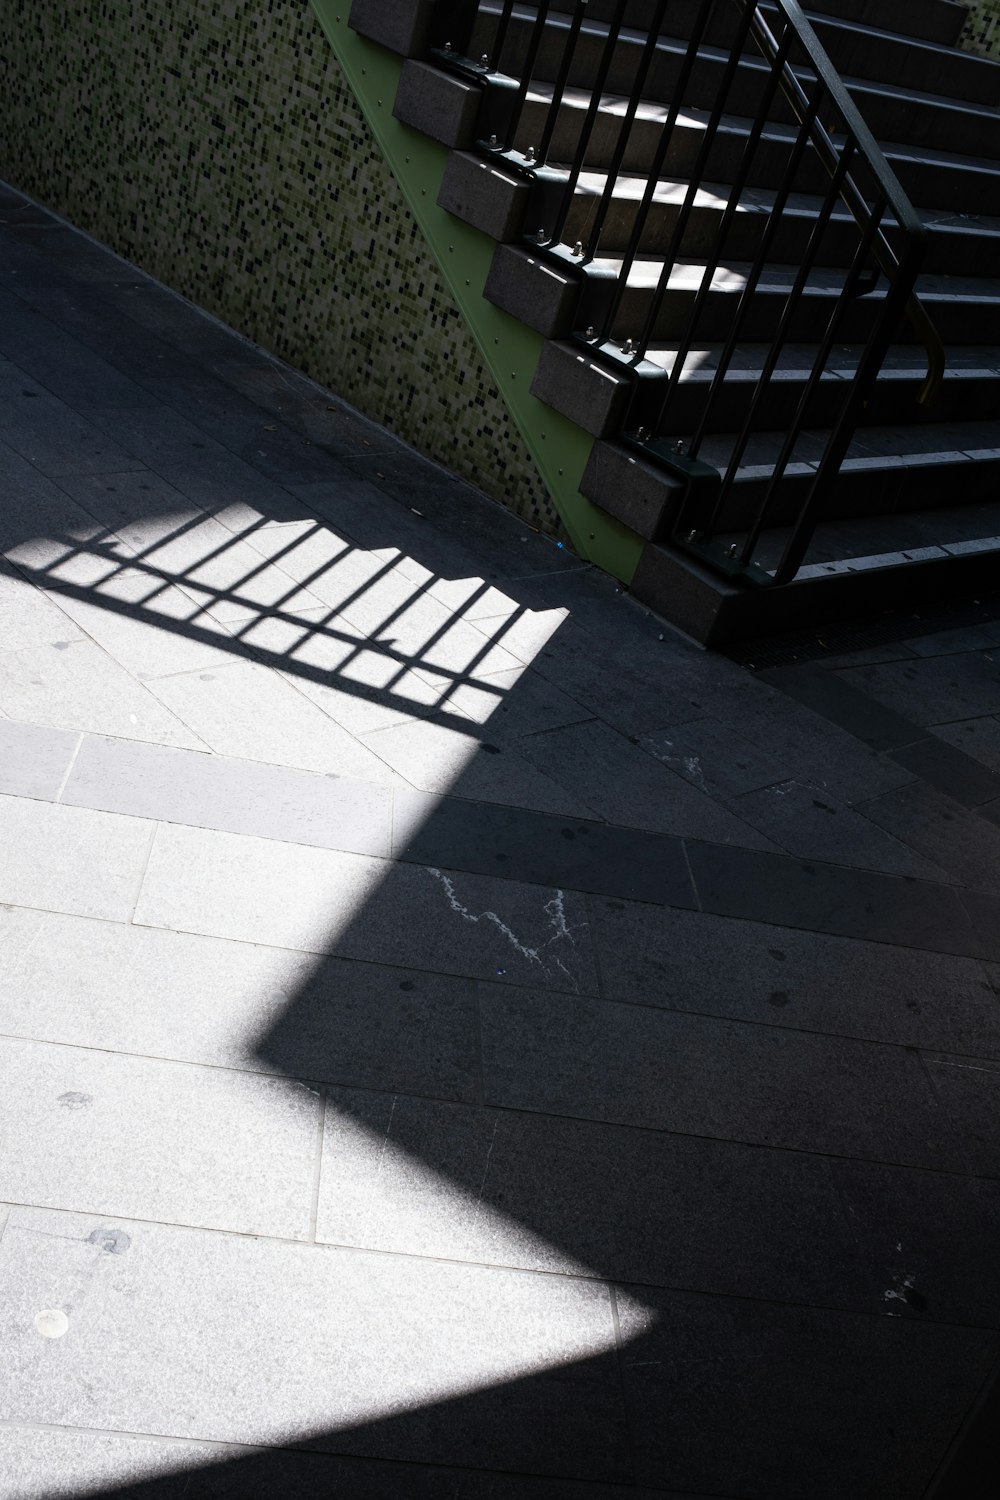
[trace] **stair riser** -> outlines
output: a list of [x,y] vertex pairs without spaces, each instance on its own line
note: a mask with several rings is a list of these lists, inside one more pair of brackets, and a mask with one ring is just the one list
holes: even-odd
[[[992,419],[1000,408],[1000,374],[976,379],[947,381],[932,408],[917,404],[923,377],[907,381],[881,381],[876,387],[863,415],[866,426],[901,426]],[[771,382],[760,403],[756,425],[760,430],[781,431],[790,427],[804,388],[804,380],[788,378]],[[755,386],[727,383],[714,399],[709,431],[713,433],[731,433],[741,428]],[[832,378],[822,380],[808,411],[806,425],[815,428],[829,427],[839,415],[848,392],[847,381]],[[683,436],[692,433],[699,419],[708,382],[681,384],[671,409],[671,430]]]
[[[964,24],[965,14],[962,6],[942,0],[850,0],[809,0],[804,8],[815,24],[818,18],[829,17],[890,32],[904,32],[907,37],[950,46],[956,42]],[[669,12],[671,25],[677,25],[682,34],[688,35],[700,0],[674,0]],[[626,17],[629,25],[637,28],[650,26],[655,12],[655,0],[633,0]],[[614,0],[590,0],[588,11],[591,21],[607,23],[613,16]],[[569,14],[573,12],[575,0],[554,0],[552,10]]]
[[[995,107],[1000,101],[997,70],[991,63],[968,53],[927,48],[905,38],[844,25],[827,18],[816,18],[814,23],[819,39],[842,77],[879,83],[889,79],[901,82],[909,89]],[[592,29],[596,16],[580,33],[575,50],[575,66],[570,81],[576,86],[587,86],[597,70],[604,50],[605,36]],[[607,88],[628,94],[631,88],[642,47],[634,36],[619,39]],[[555,77],[568,41],[568,25],[553,22],[538,54],[535,77],[550,80]],[[503,70],[520,78],[532,32],[530,20],[515,18],[507,34],[501,66]],[[739,18],[735,5],[718,6],[703,45],[729,52],[735,43]],[[672,39],[675,52],[689,39],[694,18],[694,5],[669,10],[665,36]],[[492,55],[495,24],[486,19],[477,29],[470,51],[477,57],[482,51]],[[665,76],[655,67],[645,97],[670,97],[655,92],[657,81]],[[747,60],[760,61],[761,52],[751,37],[746,44]],[[808,56],[797,48],[790,59],[797,68],[808,67]],[[776,12],[769,11],[769,19],[775,24]]]
[[[887,157],[908,197],[917,205],[961,214],[973,205],[977,213],[1000,217],[1000,170],[983,170],[960,163],[940,163],[920,160],[890,149]],[[749,185],[775,190],[783,184],[791,148],[785,138],[764,137],[755,153],[748,177]],[[704,181],[732,182],[741,165],[747,142],[742,133],[721,129],[708,156]],[[663,174],[680,178],[689,177],[694,170],[703,140],[703,130],[678,123]],[[632,130],[622,168],[636,175],[645,171],[659,144],[661,128],[655,121],[639,120]],[[549,160],[566,163],[574,156],[583,122],[581,110],[565,107],[560,112]],[[602,115],[590,139],[586,165],[597,172],[609,166],[618,141],[619,122]],[[541,137],[545,107],[529,100],[515,145],[523,152]],[[794,184],[799,191],[821,196],[829,188],[829,177],[817,159],[806,160]]]
[[[924,466],[914,463],[865,471],[841,472],[824,505],[824,519],[830,520],[892,514],[970,504],[995,499],[1000,483],[1000,462],[962,460],[957,455],[955,464],[932,464]],[[765,481],[752,480],[735,484],[718,526],[718,531],[740,531],[752,525],[768,488]],[[808,475],[787,475],[767,515],[770,526],[788,525],[795,520],[808,494],[811,480]],[[961,482],[956,482],[956,473],[961,473]]]
[[[924,304],[945,343],[974,345],[993,334],[998,316],[995,303],[985,308],[976,302],[955,302],[924,298]],[[758,288],[739,333],[742,343],[769,343],[786,302],[786,292]],[[805,294],[796,309],[789,332],[789,342],[807,344],[822,341],[834,309],[833,297]],[[730,333],[738,293],[713,291],[708,294],[700,315],[696,336],[699,343],[723,343]],[[677,289],[668,293],[659,314],[653,342],[671,345],[684,335],[697,292]],[[846,305],[837,328],[838,344],[865,344],[869,338],[878,306],[862,298]],[[617,338],[637,337],[644,324],[651,295],[645,288],[626,291],[614,332]],[[579,312],[577,327],[591,321],[584,299]],[[912,336],[905,324],[900,331],[900,343],[912,343]]]
[[[888,141],[934,141],[935,149],[1000,160],[1000,120],[975,108],[896,97],[873,83],[849,89],[864,118],[878,139]],[[677,96],[684,58],[684,46],[680,42],[660,49],[643,88],[643,97],[650,102],[669,103]],[[725,101],[726,112],[749,118],[756,113],[768,71],[763,63],[747,59],[739,66]],[[695,64],[683,96],[688,107],[710,111],[716,104],[726,68],[722,58],[702,55]],[[599,38],[583,39],[574,56],[569,85],[582,89],[590,88],[604,47]],[[617,52],[604,90],[626,97],[631,93],[638,57],[638,47],[620,46]],[[549,82],[555,77],[564,53],[565,35],[560,31],[547,32],[533,73],[536,80]],[[505,52],[505,72],[520,78],[528,34],[522,32],[519,39],[522,45]],[[787,123],[795,122],[791,108],[780,91],[769,109],[769,118]]]
[[[1000,247],[995,236],[939,232],[931,233],[923,271],[968,276],[993,275],[1000,264]],[[704,259],[715,252],[724,209],[697,205],[691,212],[677,258],[695,260]],[[798,264],[805,252],[816,221],[807,213],[785,213],[772,243],[768,260],[780,264]],[[724,260],[753,261],[759,248],[766,215],[740,211],[732,221],[723,250]],[[670,247],[680,213],[678,204],[654,204],[648,215],[639,253],[652,255],[663,254]],[[611,255],[624,251],[635,224],[638,205],[627,199],[613,201],[601,237],[601,252]],[[824,241],[821,260],[833,265],[847,265],[858,247],[858,231],[853,218],[837,217],[831,224]],[[596,198],[577,196],[563,235],[563,243],[586,242],[595,222],[598,203]],[[535,230],[533,218],[524,229]]]

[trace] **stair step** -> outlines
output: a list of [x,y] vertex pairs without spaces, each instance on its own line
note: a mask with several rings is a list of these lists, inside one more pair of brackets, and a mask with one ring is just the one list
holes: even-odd
[[[824,505],[826,520],[901,516],[977,503],[997,508],[989,533],[1000,532],[1000,430],[996,423],[930,424],[920,429],[886,427],[862,429]],[[814,429],[802,433],[780,486],[768,499],[769,482],[787,436],[783,430],[753,434],[719,516],[714,518],[690,503],[682,521],[685,528],[713,528],[725,541],[741,543],[745,532],[755,525],[766,499],[766,523],[771,530],[794,523],[807,499],[830,432]],[[681,477],[640,448],[607,442],[597,444],[580,488],[600,508],[650,541],[664,541],[676,530],[685,491]],[[724,473],[736,442],[732,434],[707,438],[697,456]],[[956,468],[962,473],[961,486],[954,484]]]
[[[935,210],[922,214],[931,231],[924,270],[967,276],[988,275],[1000,265],[1000,219]],[[705,182],[697,191],[679,252],[685,259],[696,259],[714,250],[721,219],[729,203],[731,191],[725,184]],[[798,192],[788,197],[773,244],[773,256],[777,261],[798,262],[804,253],[823,202],[818,196]],[[640,249],[646,254],[668,250],[689,188],[688,181],[663,178],[658,184],[649,209]],[[727,255],[738,260],[752,259],[759,245],[762,218],[772,210],[776,195],[771,188],[749,188],[742,194],[724,246]],[[612,253],[627,246],[646,187],[646,178],[637,174],[620,174],[601,234],[602,248]],[[571,211],[562,236],[564,244],[587,243],[608,179],[605,173],[585,172],[580,176]],[[858,230],[853,216],[842,206],[834,212],[824,243],[825,254],[836,264],[847,264],[857,249]],[[534,224],[525,224],[523,229],[534,231]]]
[[[1000,317],[1000,279],[931,275],[920,277],[916,290],[945,343],[974,344],[986,329],[995,328]],[[792,318],[789,338],[800,343],[821,342],[845,280],[845,271],[826,267],[812,270]],[[678,261],[672,266],[653,336],[657,343],[668,343],[682,336],[707,270],[702,262]],[[729,260],[715,271],[699,317],[698,338],[712,342],[723,342],[729,333],[734,309],[751,269],[749,264]],[[775,328],[798,273],[798,267],[769,265],[764,270],[748,309],[742,331],[747,342],[766,342]],[[647,319],[664,263],[652,257],[640,257],[631,269],[612,336],[617,343],[638,336]],[[872,293],[846,303],[838,327],[838,342],[866,342],[872,328],[874,311],[886,295],[883,282]],[[598,270],[617,276],[622,262],[606,256],[594,264]],[[577,315],[581,322],[586,320],[586,301]]]
[[[945,510],[951,502],[996,502],[1000,489],[1000,424],[994,421],[910,426],[867,427],[859,431],[826,502],[828,517],[870,518],[903,512],[910,515],[931,507]],[[720,524],[721,529],[751,526],[768,489],[775,464],[785,441],[785,432],[755,432],[743,457]],[[793,521],[808,493],[828,440],[829,432],[813,428],[800,433],[794,455],[768,513],[770,524]],[[734,438],[718,434],[707,439],[698,454],[701,459],[724,471],[733,450]],[[1000,507],[992,529],[1000,532]],[[961,485],[954,485],[954,471],[961,471]]]
[[[952,45],[905,35],[838,14],[813,14],[810,19],[820,42],[841,76],[858,84],[905,78],[908,88],[951,100],[995,106],[1000,102],[1000,70],[993,60],[958,50]],[[649,33],[641,11],[627,13],[628,24],[619,35],[609,86],[628,90],[640,49]],[[591,4],[577,43],[573,81],[588,84],[599,64],[608,31],[606,14],[595,13]],[[573,7],[550,9],[547,20],[548,34],[537,56],[536,73],[539,78],[554,78],[562,57]],[[516,5],[504,45],[502,68],[521,77],[537,5]],[[739,15],[735,5],[717,5],[703,39],[707,56],[710,49],[723,49],[727,55],[736,38]],[[668,8],[666,19],[669,35],[663,38],[663,51],[685,49],[696,18],[697,0]],[[483,7],[471,52],[490,51],[500,4],[493,3]],[[746,62],[763,66],[757,45],[751,38],[746,47]],[[766,2],[762,7],[765,18],[776,28],[780,13]],[[791,59],[799,68],[809,65],[804,53],[794,52]],[[659,70],[656,64],[651,75],[655,86]],[[650,97],[669,97],[654,90]]]
[[[808,0],[803,9],[811,21],[830,19],[862,24],[879,30],[951,47],[956,43],[964,26],[967,12],[965,6],[949,0]],[[655,0],[633,0],[628,13],[629,23],[638,27],[651,25],[655,9]],[[670,15],[676,19],[683,34],[689,33],[698,0],[676,0]],[[613,13],[615,0],[590,0],[591,20],[608,21]],[[576,0],[553,0],[552,10],[571,13]]]
[[[1000,162],[981,155],[892,142],[882,142],[883,152],[909,198],[917,205],[930,204],[941,212],[962,213],[974,204],[978,212],[1000,218]],[[792,127],[775,121],[767,126],[751,164],[750,185],[774,189],[781,185],[796,134]],[[744,116],[726,114],[708,156],[705,178],[717,182],[732,181],[741,165],[751,124]],[[710,115],[704,110],[686,107],[680,111],[664,172],[669,177],[686,178],[694,171]],[[664,106],[648,101],[641,103],[626,146],[623,170],[641,175],[655,152],[667,112]],[[605,94],[600,115],[589,144],[586,166],[597,172],[610,166],[628,101],[623,95]],[[549,160],[564,163],[573,159],[590,96],[585,90],[567,89],[559,109]],[[540,138],[552,96],[551,86],[538,82],[530,89],[515,146],[521,156]],[[803,192],[824,195],[830,180],[819,162],[811,159],[804,163],[797,186]],[[932,133],[924,132],[917,139],[940,139]]]
[[[945,379],[933,408],[919,405],[917,398],[927,373],[922,351],[904,346],[891,350],[866,410],[864,423],[875,426],[926,425],[957,421],[996,420],[997,444],[1000,437],[1000,348],[950,347]],[[788,345],[783,351],[758,407],[761,427],[781,430],[791,424],[818,351],[811,345]],[[736,430],[744,418],[749,400],[759,381],[769,353],[768,345],[738,345],[723,385],[713,400],[711,431]],[[711,345],[691,350],[670,411],[678,433],[690,433],[697,425],[706,393],[715,376],[722,345]],[[810,405],[809,420],[812,426],[828,426],[836,420],[863,351],[859,347],[835,348]],[[677,347],[654,346],[647,352],[647,360],[670,372],[676,363]]]
[[[984,508],[967,529],[977,534],[941,545],[892,547],[885,542],[905,539],[872,536],[865,542],[856,530],[842,534],[841,551],[853,551],[852,558],[831,559],[782,588],[759,587],[725,577],[690,552],[665,544],[647,545],[630,588],[636,598],[712,648],[783,631],[904,607],[913,609],[967,596],[983,588],[994,588],[1000,559],[1000,512],[994,507]],[[946,528],[947,516],[928,511],[924,517],[928,537],[955,535]],[[824,538],[830,551],[838,547],[833,527]]]
[[[871,32],[866,37],[850,34],[853,57],[894,50],[893,58],[875,56],[871,72],[857,78],[842,68],[842,82],[879,140],[933,139],[944,149],[1000,159],[1000,68],[989,60],[887,37],[879,49],[873,46],[880,33]],[[648,102],[669,102],[675,99],[689,43],[681,36],[660,36],[643,92]],[[684,92],[685,105],[711,110],[717,99],[729,57],[728,48],[702,45]],[[755,51],[742,57],[726,98],[726,109],[732,113],[753,115],[771,65]],[[607,27],[587,22],[581,30],[574,53],[568,82],[577,89],[589,91],[606,47]],[[605,87],[607,91],[629,95],[646,35],[637,29],[620,34]],[[540,85],[556,77],[564,56],[570,18],[550,18],[533,67],[532,83]],[[516,78],[524,76],[534,10],[518,8],[504,47],[502,70]],[[780,90],[772,103],[771,117],[791,123],[795,116]],[[799,65],[794,72],[806,86],[815,76],[808,66]],[[949,78],[963,91],[959,97],[947,93]],[[906,77],[908,86],[882,81],[887,77]],[[965,68],[969,74],[969,87],[958,76]]]
[[[995,501],[893,515],[861,516],[823,522],[817,527],[798,578],[803,581],[953,557],[964,557],[1000,552],[1000,508]],[[772,574],[791,535],[788,527],[774,527],[763,532],[754,560],[764,571]],[[738,533],[720,535],[718,542],[723,548],[742,539]]]

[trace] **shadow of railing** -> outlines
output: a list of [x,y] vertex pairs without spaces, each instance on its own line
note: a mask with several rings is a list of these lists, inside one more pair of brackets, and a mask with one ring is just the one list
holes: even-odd
[[[847,1493],[867,1494],[862,1452],[841,1452],[840,1418],[792,1401],[781,1339],[745,1358],[772,1362],[750,1395],[722,1372],[733,1356],[724,1340],[707,1347],[679,1329],[668,1360],[655,1309],[660,1292],[630,1282],[617,1224],[600,1221],[601,1204],[573,1212],[539,1194],[530,1154],[498,1194],[484,1193],[490,1150],[462,1149],[462,1121],[444,1150],[422,1111],[393,1113],[395,1097],[413,1092],[391,1061],[365,1089],[341,1075],[328,1022],[333,1000],[331,964],[318,956],[293,995],[246,1052],[250,1069],[322,1089],[346,1129],[390,1152],[398,1173],[416,1175],[462,1204],[483,1205],[494,1248],[476,1251],[483,1273],[532,1271],[557,1294],[606,1299],[603,1333],[585,1350],[545,1329],[525,1330],[522,1349],[502,1369],[490,1348],[462,1352],[449,1388],[419,1397],[419,1351],[397,1393],[378,1384],[378,1349],[358,1376],[348,1416],[324,1418],[324,1370],[316,1368],[315,1409],[281,1434],[278,1447],[183,1462],[172,1471],[72,1491],[106,1500],[345,1494],[353,1499],[592,1500],[595,1484],[611,1499],[619,1490],[696,1488],[719,1497],[788,1493],[787,1453],[760,1435],[775,1396],[795,1407],[774,1428],[789,1433],[800,1417],[831,1462],[836,1448]],[[391,522],[375,548],[339,531],[333,493],[327,515],[305,510],[253,517],[184,503],[176,513],[144,502],[133,485],[131,500],[116,490],[111,517],[52,494],[27,491],[0,516],[3,548],[13,575],[53,595],[68,610],[96,611],[224,652],[330,694],[326,709],[366,707],[452,730],[462,742],[445,772],[450,792],[462,798],[467,761],[488,743],[491,720],[512,698],[538,644],[556,633],[566,610],[532,611],[515,580],[441,573],[432,532],[425,549],[392,545]],[[335,953],[352,947],[351,934],[381,923],[406,931],[423,918],[386,866],[386,877],[324,942]],[[187,1418],[192,1438],[225,1447],[233,1439],[218,1411]],[[924,1411],[920,1451],[943,1450],[954,1422]],[[573,994],[573,977],[538,966],[532,982]],[[278,1387],[285,1373],[277,1362],[233,1377]],[[358,1233],[330,1252],[377,1254],[383,1247]],[[484,1108],[445,1099],[480,1130]],[[254,1318],[233,1286],[234,1317]],[[459,1331],[474,1340],[483,1329],[459,1321]],[[735,1048],[731,1067],[752,1066]],[[429,1258],[460,1267],[438,1249]],[[357,1415],[370,1397],[373,1416]],[[665,1266],[655,1287],[671,1279]]]

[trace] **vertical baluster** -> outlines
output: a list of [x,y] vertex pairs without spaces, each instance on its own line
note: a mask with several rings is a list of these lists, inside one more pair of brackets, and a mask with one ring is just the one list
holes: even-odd
[[656,54],[667,6],[671,0],[658,0],[647,34],[631,89],[625,114],[619,130],[614,152],[608,167],[605,186],[600,200],[592,229],[585,245],[581,263],[588,264],[599,254],[604,228],[612,203],[638,109]]
[[[824,372],[845,310],[853,297],[867,264],[886,206],[883,199],[873,212],[867,229],[860,242],[843,287],[828,321],[827,327],[799,402],[760,504],[754,526],[745,541],[741,556],[743,561],[748,561],[766,524],[772,500],[793,456],[796,445],[804,427],[807,411]],[[787,576],[775,581],[786,581]]]
[[662,433],[667,426],[669,411],[680,385],[704,308],[711,292],[732,223],[739,209],[741,197],[746,187],[752,163],[775,97],[793,40],[791,28],[786,29],[754,118],[738,172],[732,185],[729,198],[719,226],[713,251],[707,258],[699,289],[678,348],[677,354],[653,429]]
[[758,410],[784,347],[794,317],[851,164],[855,150],[853,142],[848,141],[842,150],[838,166],[815,224],[792,287],[785,301],[779,323],[733,450],[712,512],[700,528],[710,532],[714,529],[734,482],[753,431]]
[[[512,149],[522,117],[527,96],[538,55],[544,38],[552,0],[543,0],[538,8],[531,33],[513,108],[510,115],[507,133],[504,143],[504,150],[508,151]],[[529,147],[526,158],[531,161],[535,161],[535,148]]]
[[[667,293],[673,268],[721,121],[732,83],[739,67],[755,9],[752,3],[743,11],[733,46],[726,64],[688,188],[683,201],[645,321],[635,343],[637,360],[644,357]],[[617,288],[609,304],[601,331],[602,341],[612,330],[626,292],[628,279],[634,266],[682,102],[695,66],[713,3],[708,0],[701,7],[684,60],[671,107],[633,232],[620,270]]]
[[547,160],[565,94],[582,24],[587,12],[588,0],[577,0],[574,10],[553,90],[552,97],[547,113],[538,148],[538,163],[544,165]]
[[657,146],[647,176],[646,186],[637,209],[632,231],[623,255],[616,291],[601,333],[612,326],[622,299],[629,275],[636,259],[655,194],[671,146],[683,96],[697,59],[697,54],[716,0],[703,0],[695,19],[671,106],[661,129]]
[[726,342],[721,352],[709,391],[703,403],[700,418],[688,448],[690,456],[696,457],[706,433],[715,401],[724,383],[743,330],[750,307],[780,225],[787,203],[810,141],[810,137],[824,96],[822,86],[817,82],[795,141],[782,183],[775,196],[759,246],[737,306]]
[[[876,323],[867,341],[846,401],[832,430],[815,478],[775,573],[775,583],[791,582],[801,566],[819,520],[822,504],[841,469],[854,436],[863,404],[882,366],[909,297],[909,278],[902,266],[899,274],[890,282]],[[852,293],[864,274],[867,260],[887,207],[882,198],[873,210],[871,231],[862,243],[852,270],[852,283],[846,286],[831,321],[823,367],[829,357],[843,312]],[[922,252],[915,248],[913,261],[918,261]]]
[[555,223],[552,238],[558,242],[562,237],[582,171],[586,162],[595,126],[600,115],[601,101],[623,25],[627,0],[618,0],[608,26],[608,32],[591,88],[591,95],[567,178],[561,207]]
[[490,71],[499,72],[502,68],[503,52],[513,12],[514,0],[504,0],[493,45],[492,53],[490,59]]

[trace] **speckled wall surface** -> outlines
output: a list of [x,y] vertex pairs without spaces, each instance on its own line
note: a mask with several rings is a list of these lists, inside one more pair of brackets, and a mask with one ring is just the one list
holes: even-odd
[[0,175],[387,425],[417,447],[550,532],[560,529],[554,508],[379,152],[306,0],[4,0],[0,7]]
[[968,50],[1000,60],[1000,0],[964,0],[971,12],[962,33],[961,45]]

